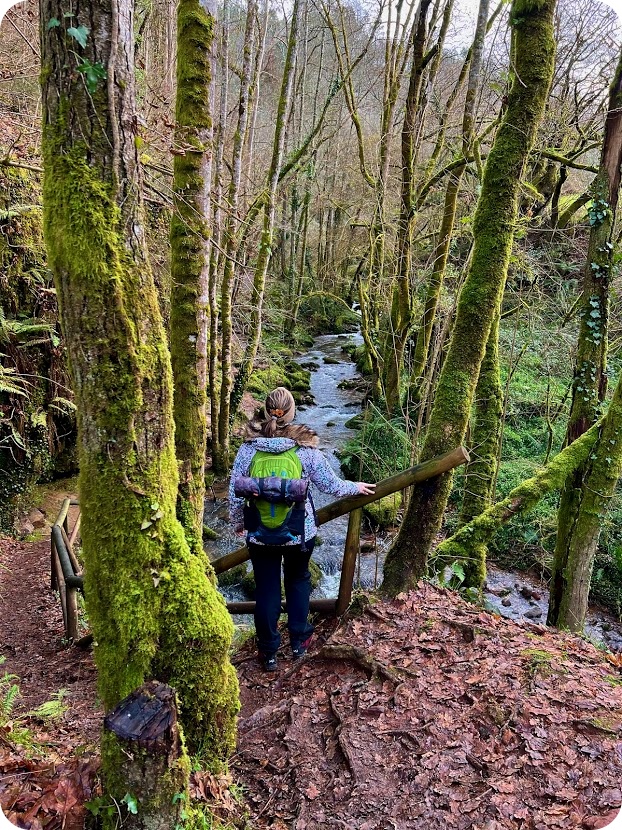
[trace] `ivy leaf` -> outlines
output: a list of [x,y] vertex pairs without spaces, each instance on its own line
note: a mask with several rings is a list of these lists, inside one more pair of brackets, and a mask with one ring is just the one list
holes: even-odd
[[60,26],[60,22],[57,18],[53,17],[48,21],[48,22],[46,26],[46,31],[50,31],[53,28]]
[[127,792],[122,800],[122,803],[126,804],[129,813],[136,815],[138,814],[138,805],[136,797]]
[[82,25],[78,27],[69,27],[67,30],[67,34],[74,38],[78,42],[82,48],[86,47],[87,40],[90,29]]
[[93,64],[89,61],[83,60],[77,68],[84,76],[87,88],[92,95],[96,90],[100,80],[106,79],[107,75],[106,69],[101,62]]

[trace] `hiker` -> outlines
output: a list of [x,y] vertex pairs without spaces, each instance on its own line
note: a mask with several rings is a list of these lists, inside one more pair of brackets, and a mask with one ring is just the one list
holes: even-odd
[[[321,491],[337,497],[374,494],[376,484],[345,481],[336,475],[318,446],[319,436],[306,425],[293,425],[295,402],[291,393],[284,387],[278,387],[266,397],[264,419],[251,421],[247,426],[245,439],[237,454],[232,471],[229,490],[230,515],[236,531],[240,535],[245,532],[256,583],[255,623],[258,648],[264,669],[271,672],[277,669],[277,653],[281,640],[277,626],[281,608],[281,562],[283,564],[290,642],[294,659],[302,657],[306,652],[313,630],[308,618],[311,585],[308,565],[317,533],[313,503],[307,489],[310,481]],[[264,498],[253,498],[265,484]],[[271,488],[279,491],[277,497],[266,491]],[[288,503],[283,503],[281,491],[285,491]]]

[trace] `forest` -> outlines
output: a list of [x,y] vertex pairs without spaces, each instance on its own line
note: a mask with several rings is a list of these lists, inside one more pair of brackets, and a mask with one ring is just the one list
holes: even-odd
[[[0,29],[0,806],[11,822],[30,830],[183,830],[355,828],[359,830],[598,828],[613,822],[622,804],[622,338],[620,191],[622,175],[622,26],[611,6],[592,0],[246,0],[24,0],[6,12]],[[291,628],[274,676],[261,671],[258,615],[262,597],[253,546],[235,526],[232,471],[257,420],[274,418],[266,397],[278,386],[289,390],[330,471],[358,487],[317,501],[315,548],[309,565],[315,635],[297,654]]]

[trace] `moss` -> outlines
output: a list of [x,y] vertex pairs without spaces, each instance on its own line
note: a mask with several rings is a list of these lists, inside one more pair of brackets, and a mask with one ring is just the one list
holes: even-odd
[[358,315],[351,311],[342,298],[326,293],[317,293],[302,301],[299,312],[300,318],[304,319],[306,330],[314,335],[329,334],[342,334],[355,331],[358,327],[360,322]]
[[[240,581],[243,589],[247,597],[251,600],[255,600],[256,590],[256,585],[253,571],[251,569],[243,575]],[[322,580],[323,576],[321,569],[314,560],[309,560],[309,569],[311,577],[311,589],[314,590],[318,587]],[[285,599],[285,592],[283,584],[281,586],[281,596]]]
[[[101,750],[102,766],[105,771],[105,794],[116,802],[116,810],[102,812],[104,830],[113,830],[118,826],[119,812],[123,813],[123,826],[130,828],[136,826],[143,829],[163,827],[163,821],[168,821],[170,828],[180,825],[182,809],[189,801],[188,784],[190,772],[190,761],[181,735],[179,757],[163,772],[155,769],[152,755],[147,749],[139,748],[133,743],[128,747],[125,741],[106,731],[102,735]],[[126,809],[128,795],[135,803],[135,814]],[[128,763],[128,756],[133,760]]]
[[548,622],[579,632],[583,626],[587,610],[588,594],[600,533],[616,487],[622,472],[622,375],[617,385],[606,416],[573,444],[577,444],[596,431],[597,439],[592,452],[583,459],[581,481],[572,494],[572,510],[566,507],[567,512],[560,517],[559,522],[562,527],[565,520],[572,518],[572,532],[569,543],[560,544],[556,546],[549,618]]
[[[555,0],[546,0],[542,8],[530,11],[515,32],[515,78],[508,97],[508,105],[486,163],[481,192],[473,222],[474,242],[471,264],[459,297],[450,346],[440,376],[421,457],[424,461],[462,445],[468,424],[476,384],[494,317],[499,311],[507,274],[517,216],[521,177],[546,103],[554,65],[555,45],[552,24]],[[439,531],[452,484],[452,474],[445,474],[415,489],[397,537],[385,560],[383,590],[388,596],[411,588],[425,572],[430,551]]]
[[[465,475],[464,495],[460,518],[460,523],[465,524],[490,506],[493,484],[495,477],[501,432],[502,399],[503,395],[500,378],[498,349],[499,315],[497,315],[491,329],[475,392],[474,421],[471,443],[473,447]],[[464,586],[482,589],[486,576],[486,560],[487,550],[485,545],[475,544],[470,556],[466,557]]]
[[227,587],[241,583],[247,574],[247,566],[245,562],[218,575],[218,584],[220,588]]
[[291,391],[297,403],[301,401],[304,395],[310,391],[310,371],[291,359],[282,360],[268,357],[268,365],[264,368],[254,368],[246,387],[247,391],[262,400],[266,397],[268,393],[278,386],[283,386]]
[[469,559],[473,545],[486,545],[501,526],[515,515],[529,511],[547,494],[562,487],[567,478],[591,453],[598,436],[598,428],[595,426],[556,456],[531,478],[523,482],[511,491],[506,498],[486,510],[461,528],[452,536],[437,547],[434,556],[436,569],[440,561],[450,563],[457,560]]
[[207,393],[201,366],[205,367],[205,309],[200,306],[205,290],[206,248],[210,233],[205,216],[206,164],[207,154],[211,152],[209,131],[211,126],[210,108],[211,76],[210,56],[213,37],[213,19],[198,0],[181,0],[177,8],[177,41],[176,144],[185,152],[175,155],[173,166],[174,210],[171,217],[170,235],[171,249],[171,357],[175,390],[174,405],[176,452],[180,467],[177,514],[185,530],[192,552],[202,557],[202,522],[205,494],[204,473],[207,430],[206,411]]
[[44,225],[51,266],[54,270],[76,387],[80,417],[80,498],[83,510],[82,531],[86,578],[85,598],[94,636],[99,692],[106,708],[111,708],[146,679],[154,677],[171,683],[179,694],[182,720],[191,749],[201,752],[214,765],[222,763],[232,749],[238,700],[236,675],[227,658],[233,627],[221,597],[205,574],[204,562],[191,554],[175,513],[178,473],[173,442],[172,381],[169,357],[153,280],[139,250],[126,247],[121,212],[116,202],[116,188],[94,161],[93,148],[69,139],[65,127],[66,106],[62,101],[57,121],[47,121],[43,143],[46,172],[44,188]]
[[74,471],[75,419],[69,402],[64,410],[54,399],[71,397],[64,350],[57,332],[57,308],[47,264],[42,235],[41,188],[37,178],[25,170],[0,166],[0,311],[2,343],[0,347],[0,389],[3,385],[4,369],[9,373],[5,377],[25,395],[0,390],[0,532],[12,532],[18,515],[28,503],[30,493],[36,482],[58,472],[62,465]]
[[397,492],[369,504],[364,507],[363,511],[370,520],[373,526],[380,528],[387,528],[395,525],[398,512],[401,506],[401,493]]

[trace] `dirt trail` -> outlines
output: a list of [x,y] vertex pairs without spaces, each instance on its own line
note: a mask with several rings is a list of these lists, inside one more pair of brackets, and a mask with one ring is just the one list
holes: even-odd
[[57,747],[61,756],[81,745],[87,745],[96,742],[101,715],[96,703],[95,670],[91,654],[65,643],[61,609],[57,595],[51,592],[49,571],[50,551],[48,539],[35,542],[24,542],[0,538],[0,653],[7,659],[0,671],[17,675],[21,694],[16,707],[18,713],[35,708],[61,689],[67,691],[64,701],[68,707],[61,724],[50,739],[52,747]]

